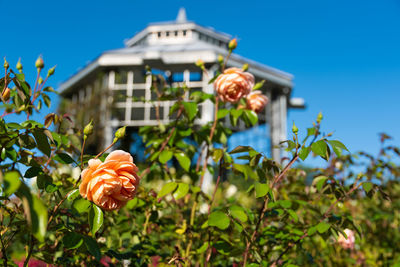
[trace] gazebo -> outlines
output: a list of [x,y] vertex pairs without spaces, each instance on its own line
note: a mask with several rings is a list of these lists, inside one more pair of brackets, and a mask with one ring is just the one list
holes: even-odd
[[[150,101],[155,99],[155,95],[151,91],[151,76],[146,75],[145,65],[149,66],[156,72],[164,76],[171,87],[184,83],[193,90],[201,90],[208,93],[213,93],[213,85],[208,84],[209,78],[194,63],[199,59],[204,60],[207,73],[213,73],[218,67],[218,55],[226,56],[228,52],[228,46],[231,36],[197,24],[187,20],[185,9],[180,9],[176,20],[151,24],[141,31],[125,41],[125,47],[114,50],[106,51],[64,82],[59,88],[64,101],[64,108],[73,113],[78,124],[85,125],[91,118],[95,118],[95,124],[98,129],[92,140],[92,149],[99,149],[111,143],[113,138],[113,133],[119,126],[126,126],[130,133],[137,131],[140,126],[158,124],[155,107]],[[269,130],[265,132],[265,138],[270,140],[271,154],[274,159],[279,159],[282,151],[276,147],[282,140],[286,140],[287,124],[287,108],[304,108],[304,100],[300,98],[290,98],[293,86],[292,75],[233,53],[227,63],[227,67],[241,67],[246,63],[250,64],[248,71],[256,77],[256,81],[266,80],[261,90],[270,98],[270,103],[259,118],[259,123],[266,123]],[[211,102],[205,102],[201,108],[201,116],[196,123],[203,124],[213,119],[213,110]],[[168,123],[168,111],[174,101],[161,101],[159,105],[160,120],[164,123]],[[240,125],[236,130],[243,130],[245,125]],[[148,101],[139,101],[140,98]]]

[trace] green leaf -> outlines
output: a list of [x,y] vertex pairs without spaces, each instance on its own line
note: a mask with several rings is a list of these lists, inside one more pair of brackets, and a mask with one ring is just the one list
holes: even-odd
[[328,140],[328,143],[333,147],[337,147],[341,149],[345,149],[343,150],[349,151],[345,145],[341,142],[337,140]]
[[289,213],[290,217],[292,217],[295,222],[297,223],[298,221],[298,217],[295,211],[294,211],[290,209],[288,209],[287,212]]
[[224,230],[228,228],[230,224],[230,221],[228,216],[224,213],[220,211],[214,211],[216,212],[212,212],[209,217],[208,224],[209,226],[213,226],[217,227],[222,230]]
[[79,189],[73,189],[75,190],[70,191],[67,196],[67,200],[69,201],[73,201],[77,196],[78,198],[79,194],[80,194]]
[[189,157],[183,152],[178,152],[174,153],[175,158],[176,158],[184,170],[189,171],[189,169],[191,162]]
[[47,212],[47,208],[37,196],[31,193],[29,189],[25,184],[21,183],[21,184],[17,192],[18,197],[22,198],[22,202],[26,215],[27,213],[27,220],[31,228],[32,233],[37,240],[44,243],[44,238],[46,233],[48,216]]
[[84,239],[85,245],[89,253],[96,258],[96,260],[100,261],[101,257],[101,252],[99,247],[95,239],[91,238],[92,237],[85,236]]
[[315,185],[318,191],[321,191],[322,188],[325,183],[325,181],[329,179],[328,177],[324,176],[320,176],[316,177],[313,181],[312,184]]
[[266,184],[261,183],[257,182],[255,184],[256,198],[262,197],[266,195],[270,190],[269,186]]
[[160,191],[157,196],[157,198],[161,198],[170,193],[174,191],[178,185],[177,184],[176,182],[170,182],[166,184],[165,184]]
[[362,186],[366,193],[367,193],[373,188],[373,184],[370,182],[364,182],[362,185]]
[[11,171],[6,173],[5,174],[2,181],[3,185],[4,194],[7,196],[9,196],[16,192],[19,188],[21,184],[19,172],[15,171]]
[[253,126],[258,122],[258,117],[257,113],[251,110],[244,110],[245,113],[247,117],[250,121]]
[[311,145],[311,150],[316,154],[323,158],[325,158],[327,155],[327,146],[326,144],[323,140],[319,140]]
[[75,232],[68,232],[63,236],[62,240],[64,247],[68,249],[75,249],[80,247],[83,243],[83,237],[79,234]]
[[311,150],[311,147],[302,147],[299,153],[299,157],[304,161],[308,156]]
[[317,231],[321,234],[327,231],[331,226],[330,224],[323,221],[319,223],[316,227]]
[[159,158],[160,163],[164,164],[170,160],[172,158],[173,154],[171,151],[167,150],[164,150],[160,153]]
[[231,122],[233,126],[236,126],[238,118],[243,114],[243,109],[231,109],[230,112],[231,118]]
[[25,178],[31,178],[36,176],[43,171],[42,170],[42,169],[38,167],[31,167],[28,169],[27,170],[24,175]]
[[215,163],[216,161],[216,163],[219,162],[222,157],[224,153],[225,152],[221,149],[214,149],[213,152],[212,156]]
[[33,135],[36,141],[37,146],[39,150],[49,157],[51,152],[51,150],[47,137],[44,133],[42,129],[34,129],[33,131]]
[[74,159],[69,155],[65,153],[57,153],[54,157],[55,160],[61,163],[66,164],[76,163]]
[[235,148],[230,152],[228,153],[231,154],[246,152],[253,151],[255,150],[250,146],[238,146]]
[[187,115],[190,121],[194,119],[198,111],[198,108],[196,103],[194,102],[182,102],[183,105]]
[[224,117],[229,114],[230,111],[227,109],[220,109],[219,111],[218,109],[217,118],[218,119],[220,119]]
[[229,209],[232,216],[233,217],[241,221],[242,222],[246,222],[248,219],[248,217],[243,208],[239,206],[235,205],[233,207],[232,205]]
[[311,236],[316,233],[317,229],[317,227],[315,226],[313,226],[309,228],[307,232],[308,236]]
[[256,180],[257,179],[258,179],[257,173],[254,172],[251,167],[247,164],[234,164],[232,165],[234,169],[244,174],[246,181],[248,178],[249,177]]
[[94,237],[96,233],[99,230],[103,223],[103,214],[102,210],[97,206],[98,205],[92,204],[88,214],[88,220],[92,234]]
[[187,194],[189,190],[189,185],[185,183],[179,183],[177,188],[174,194],[174,198],[177,199],[179,199],[187,195]]
[[46,106],[49,107],[50,107],[51,103],[51,101],[48,95],[43,93],[41,95],[43,99]]
[[86,211],[90,208],[91,204],[91,202],[83,198],[78,198],[80,199],[76,199],[73,203],[72,206],[78,213],[82,213]]
[[289,209],[291,207],[292,203],[290,200],[280,200],[279,202],[280,206],[286,209]]

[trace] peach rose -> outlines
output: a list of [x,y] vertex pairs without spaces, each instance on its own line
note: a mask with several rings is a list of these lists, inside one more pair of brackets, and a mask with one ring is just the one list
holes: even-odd
[[132,156],[128,153],[121,150],[117,150],[110,153],[106,158],[104,162],[98,159],[93,159],[89,160],[88,167],[81,172],[82,182],[79,188],[82,197],[94,202],[98,206],[106,210],[112,210],[121,208],[130,200],[134,197],[139,182],[139,178],[137,174],[138,169],[134,163]]
[[243,97],[249,94],[254,86],[255,80],[253,75],[238,68],[227,68],[222,74],[218,76],[214,83],[214,87],[222,101],[227,102],[235,103],[239,101]]
[[340,233],[337,242],[345,249],[354,249],[355,241],[355,236],[353,231],[349,229],[345,229],[344,232],[345,232],[347,236],[347,240],[345,237],[345,236]]
[[247,108],[252,110],[256,112],[257,113],[261,112],[267,104],[269,100],[268,99],[265,95],[263,95],[261,91],[257,90],[252,92],[246,97],[247,107]]

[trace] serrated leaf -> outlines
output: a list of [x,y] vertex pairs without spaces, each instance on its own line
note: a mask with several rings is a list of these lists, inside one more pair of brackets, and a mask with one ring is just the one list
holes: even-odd
[[54,157],[55,160],[61,163],[66,164],[76,163],[74,159],[69,155],[65,153],[57,153]]
[[80,247],[83,243],[83,238],[80,234],[73,232],[68,232],[63,236],[62,241],[62,242],[65,248],[70,249],[76,249]]
[[91,204],[92,203],[87,200],[82,198],[81,198],[74,200],[72,206],[78,213],[82,213],[87,211],[90,208]]
[[373,184],[370,182],[364,182],[362,185],[362,186],[366,193],[367,193],[373,188]]
[[166,150],[164,149],[159,155],[159,159],[160,163],[164,164],[170,160],[171,159],[173,155],[172,151]]
[[228,216],[224,213],[220,211],[215,211],[210,214],[208,221],[208,225],[218,227],[219,229],[224,230],[228,228],[230,224],[230,221]]
[[323,221],[319,223],[316,227],[317,231],[321,234],[327,231],[331,226],[330,224]]
[[349,151],[345,145],[341,142],[337,140],[328,140],[328,143],[333,147],[337,147],[341,149],[345,149],[343,150]]
[[327,154],[327,146],[325,142],[323,140],[319,140],[311,145],[311,149],[315,154],[321,156],[319,157],[325,158]]
[[179,183],[177,188],[174,194],[174,198],[177,199],[179,199],[183,197],[188,193],[189,189],[189,185],[185,183]]
[[329,178],[325,176],[320,176],[316,177],[313,181],[312,184],[315,185],[318,191],[321,191],[322,188],[325,183]]
[[227,109],[220,109],[219,111],[218,109],[217,118],[218,119],[220,119],[224,117],[230,113],[231,112]]
[[92,235],[95,236],[96,232],[99,230],[103,223],[103,214],[102,210],[97,206],[98,205],[92,204],[88,214],[88,220],[90,227]]
[[94,239],[90,237],[85,236],[84,239],[85,245],[89,253],[96,258],[96,260],[100,261],[101,257],[101,252],[99,247],[95,239]]
[[78,198],[79,194],[80,194],[79,189],[73,189],[75,190],[70,191],[67,196],[67,200],[69,201],[73,201],[77,196]]
[[189,171],[189,169],[191,162],[189,157],[183,152],[176,152],[178,153],[174,153],[175,158],[176,158],[184,170]]
[[161,198],[170,193],[174,191],[178,185],[177,184],[176,182],[170,182],[166,184],[165,184],[160,191],[157,196],[157,198]]
[[43,130],[39,129],[34,129],[33,131],[33,135],[36,141],[37,146],[39,150],[49,157],[51,152],[51,150],[50,146],[48,142],[47,136],[44,134]]
[[297,224],[298,220],[298,217],[295,211],[294,211],[290,209],[288,209],[287,211],[289,214],[291,218],[292,216],[292,218]]
[[261,183],[257,182],[255,184],[256,198],[263,197],[268,193],[270,189],[268,185],[266,184]]
[[190,121],[194,119],[198,111],[198,108],[196,103],[194,102],[182,102],[183,105],[187,115]]
[[247,117],[253,126],[258,122],[258,117],[257,113],[252,110],[244,110],[245,113]]
[[235,205],[233,207],[232,205],[229,209],[232,216],[233,217],[241,221],[242,222],[246,222],[248,219],[248,217],[243,208],[239,206]]
[[302,158],[303,162],[308,156],[311,150],[311,147],[304,147],[300,149],[299,156],[301,160]]

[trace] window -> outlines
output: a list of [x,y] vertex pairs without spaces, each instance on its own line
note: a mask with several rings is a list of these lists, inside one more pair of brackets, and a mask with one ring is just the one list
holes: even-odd
[[186,36],[187,32],[186,30],[183,30],[183,36]]
[[178,36],[178,31],[175,31],[174,34],[176,36]]
[[141,108],[132,108],[131,113],[131,120],[144,120],[144,109],[143,107]]
[[201,81],[202,79],[202,73],[200,72],[190,72],[190,81]]
[[166,33],[166,37],[169,37],[170,34],[171,33],[167,31]]
[[111,112],[111,118],[114,119],[121,121],[125,120],[125,108],[113,108]]
[[161,32],[158,32],[157,35],[158,38],[162,37],[161,36]]
[[126,84],[127,82],[127,71],[121,70],[123,71],[115,71],[115,84]]
[[[150,110],[150,119],[153,120],[157,120],[156,109],[156,107],[152,107]],[[161,105],[159,108],[159,119],[162,120],[163,120],[164,113],[164,109]]]

